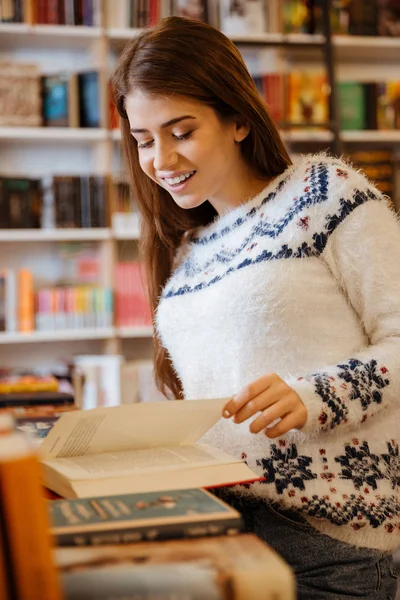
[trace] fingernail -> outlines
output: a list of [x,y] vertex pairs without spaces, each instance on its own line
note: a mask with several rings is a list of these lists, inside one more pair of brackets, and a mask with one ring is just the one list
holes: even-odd
[[223,410],[223,415],[225,418],[229,418],[231,416],[229,411],[226,409]]

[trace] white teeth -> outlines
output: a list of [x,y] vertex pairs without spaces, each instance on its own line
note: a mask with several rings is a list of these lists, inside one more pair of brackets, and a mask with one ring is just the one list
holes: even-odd
[[172,178],[165,178],[165,181],[170,185],[176,185],[184,181],[194,174],[195,171],[192,171],[192,172],[179,176]]

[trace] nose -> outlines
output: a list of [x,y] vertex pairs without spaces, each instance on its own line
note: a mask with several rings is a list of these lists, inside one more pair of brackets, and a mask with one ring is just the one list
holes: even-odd
[[165,171],[172,167],[177,163],[178,157],[177,153],[168,143],[162,142],[157,142],[154,146],[153,166],[156,171]]

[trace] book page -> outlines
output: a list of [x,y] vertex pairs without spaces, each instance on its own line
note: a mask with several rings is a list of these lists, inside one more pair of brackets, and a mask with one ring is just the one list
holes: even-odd
[[223,406],[228,402],[227,398],[218,399],[185,401],[165,401],[100,408],[63,414],[46,437],[40,448],[41,458],[63,458],[146,448],[192,445],[221,418]]
[[107,478],[139,475],[144,472],[151,473],[208,466],[216,464],[227,464],[239,461],[219,449],[199,444],[200,445],[172,447],[162,447],[123,451],[112,453],[106,453],[67,458],[60,458],[53,460],[47,460],[43,462],[69,479],[74,481]]

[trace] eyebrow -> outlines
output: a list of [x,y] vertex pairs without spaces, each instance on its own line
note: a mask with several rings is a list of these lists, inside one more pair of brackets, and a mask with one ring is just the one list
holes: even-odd
[[[191,119],[195,119],[196,117],[188,115],[183,115],[185,116],[178,117],[170,120],[164,123],[159,128],[164,129],[171,126],[176,124],[184,120]],[[138,129],[132,128],[130,133],[146,133],[149,131],[146,129]]]

